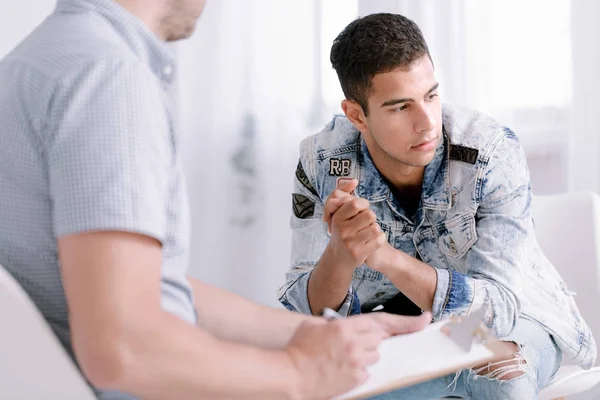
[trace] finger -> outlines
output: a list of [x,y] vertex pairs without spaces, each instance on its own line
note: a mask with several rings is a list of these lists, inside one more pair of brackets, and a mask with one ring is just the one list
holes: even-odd
[[332,214],[336,212],[345,202],[350,200],[354,198],[353,196],[339,189],[335,189],[328,198],[325,203],[324,209],[324,213],[323,218],[324,222],[328,223],[331,218]]
[[379,323],[375,319],[372,314],[360,314],[356,315],[352,315],[347,318],[343,320],[335,321],[340,323],[343,325],[341,327],[347,331],[352,332],[360,333],[362,334],[375,331],[379,331],[383,330],[387,335],[387,330]]
[[[379,226],[376,221],[376,215],[370,210],[363,210],[354,217],[345,221],[336,221],[336,226],[339,232],[346,232],[351,237],[359,236],[363,238],[363,244],[379,234],[380,230]],[[358,243],[362,240],[358,239]],[[345,234],[340,236],[346,236]]]
[[339,229],[338,236],[345,242],[347,247],[354,247],[362,252],[367,250],[366,246],[370,243],[378,239],[378,238],[382,233],[380,228],[377,223],[373,223],[359,232],[356,232],[355,227],[351,226],[348,226],[348,221],[345,221]]
[[372,238],[368,241],[365,243],[363,251],[365,254],[369,254],[369,255],[377,250],[384,245],[387,241],[387,237],[385,233],[381,231],[381,230],[378,225],[379,231],[379,233],[374,234],[374,238]]
[[357,371],[353,371],[352,376],[353,379],[352,386],[347,389],[350,389],[364,383],[368,380],[369,376],[366,366],[362,366],[364,367],[360,367]]
[[376,222],[376,214],[372,210],[368,209],[360,212],[355,216],[345,222],[350,225],[358,232],[374,224],[378,226]]
[[366,199],[360,198],[354,198],[351,200],[346,202],[334,213],[333,218],[336,222],[340,222],[351,218],[355,216],[362,211],[370,208],[370,204]]
[[423,314],[417,317],[403,316],[384,313],[370,314],[379,319],[383,322],[382,326],[388,334],[393,335],[404,334],[422,330],[425,327],[431,322],[431,313],[425,311]]
[[365,351],[372,351],[376,350],[382,341],[391,336],[381,327],[377,327],[372,330],[364,331],[359,334],[360,342],[362,346]]
[[338,188],[335,188],[330,194],[328,198],[328,199],[345,198],[349,197],[350,198],[354,198],[354,196],[347,192]]
[[[338,197],[332,197],[335,195],[330,196],[326,202],[324,208],[323,221],[327,223],[331,220],[332,215],[345,203],[355,198],[350,195],[345,193]],[[337,192],[344,193],[339,191]]]
[[376,348],[368,351],[365,351],[363,354],[358,357],[358,361],[362,366],[367,367],[371,365],[376,363],[380,358],[380,354],[378,350]]
[[379,235],[382,231],[380,226],[377,220],[375,213],[370,210],[364,210],[355,217],[351,219],[343,222],[356,228],[357,228],[357,233],[362,233],[360,232],[366,231],[370,232],[373,237]]
[[355,190],[359,183],[357,179],[349,178],[340,178],[337,183],[336,188],[350,194]]

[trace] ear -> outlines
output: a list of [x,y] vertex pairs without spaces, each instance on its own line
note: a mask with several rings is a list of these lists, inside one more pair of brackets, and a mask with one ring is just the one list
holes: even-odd
[[357,102],[350,100],[346,99],[341,102],[341,107],[343,111],[352,124],[361,132],[365,132],[368,131],[367,119],[361,106]]

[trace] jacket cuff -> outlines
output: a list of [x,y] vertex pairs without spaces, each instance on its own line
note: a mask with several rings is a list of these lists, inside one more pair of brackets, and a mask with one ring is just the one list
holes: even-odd
[[[312,313],[308,299],[308,284],[312,271],[300,276],[294,281],[285,286],[280,292],[279,300],[281,304],[289,310],[292,311],[311,315]],[[360,302],[351,285],[341,306],[336,311],[343,316],[346,316],[360,313]]]
[[436,269],[437,277],[437,284],[432,307],[432,315],[435,321],[446,317],[462,315],[467,313],[473,303],[474,295],[474,282],[473,278],[455,271],[451,271],[444,269]]

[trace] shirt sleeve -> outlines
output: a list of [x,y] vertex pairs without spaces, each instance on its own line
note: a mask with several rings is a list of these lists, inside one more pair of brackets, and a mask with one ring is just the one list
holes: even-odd
[[165,235],[169,169],[173,161],[173,149],[168,121],[159,83],[143,65],[119,60],[109,60],[95,63],[60,81],[48,109],[50,137],[47,147],[47,158],[51,199],[53,207],[53,226],[57,237],[82,232],[112,230],[133,232],[148,235],[162,241]]
[[453,315],[463,315],[473,310],[485,309],[485,324],[500,338],[507,336],[514,328],[522,308],[521,300],[523,269],[528,262],[527,249],[533,244],[534,230],[531,213],[531,202],[532,198],[529,175],[524,152],[515,134],[507,130],[490,159],[482,179],[481,194],[481,201],[476,214],[476,226],[477,240],[467,253],[468,274],[436,268],[438,281],[432,309],[433,317],[437,319]]

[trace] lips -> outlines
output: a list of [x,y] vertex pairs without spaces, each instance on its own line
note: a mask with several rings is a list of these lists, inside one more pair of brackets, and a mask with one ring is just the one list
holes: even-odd
[[424,151],[429,150],[437,146],[437,137],[434,137],[434,138],[424,141],[419,144],[412,147],[415,150],[420,150]]
[[436,138],[431,138],[433,139],[429,139],[422,142],[415,146],[413,147],[416,147],[424,145],[436,140]]

